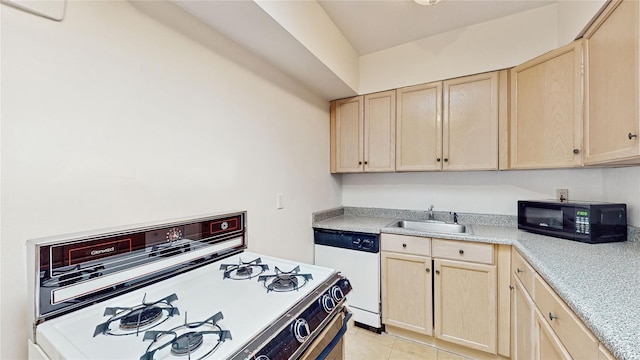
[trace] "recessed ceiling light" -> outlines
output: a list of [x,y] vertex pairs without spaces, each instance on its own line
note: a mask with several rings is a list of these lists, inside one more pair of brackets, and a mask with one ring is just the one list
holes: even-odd
[[442,0],[414,0],[417,4],[424,5],[433,5],[441,1]]

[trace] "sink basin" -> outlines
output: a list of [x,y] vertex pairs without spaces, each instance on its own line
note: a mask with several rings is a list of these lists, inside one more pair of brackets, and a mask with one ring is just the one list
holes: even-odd
[[398,227],[415,230],[419,230],[423,231],[441,233],[446,233],[465,234],[470,233],[470,229],[468,226],[459,224],[448,223],[436,221],[409,221],[405,220],[397,223]]

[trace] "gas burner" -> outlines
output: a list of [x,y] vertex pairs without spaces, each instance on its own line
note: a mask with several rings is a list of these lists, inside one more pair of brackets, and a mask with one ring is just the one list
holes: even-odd
[[[250,279],[260,275],[265,271],[269,269],[269,265],[261,263],[261,258],[257,258],[253,260],[248,262],[244,262],[240,259],[238,260],[238,264],[220,264],[220,270],[224,270],[223,278],[228,278],[236,280],[241,280]],[[260,271],[254,274],[254,269],[258,270]]]
[[[305,285],[309,280],[313,279],[312,274],[299,274],[300,269],[297,265],[293,270],[286,272],[281,271],[278,267],[275,267],[275,275],[263,275],[258,277],[258,281],[262,281],[267,289],[267,292],[273,291],[278,292],[287,292],[297,290]],[[270,279],[272,280],[268,283],[266,282]],[[298,284],[302,280],[302,284]]]
[[190,354],[197,349],[203,344],[204,338],[203,334],[199,332],[188,332],[181,335],[174,340],[171,344],[171,353],[175,355],[181,356]]
[[148,347],[144,355],[140,357],[140,360],[153,360],[157,352],[159,357],[165,358],[162,353],[177,356],[187,356],[187,359],[203,359],[211,355],[223,341],[232,339],[230,331],[222,329],[217,323],[223,319],[223,314],[220,312],[201,322],[187,322],[185,313],[185,323],[172,329],[165,331],[159,331],[153,330],[145,332],[143,340],[152,340],[151,344]]
[[[131,307],[109,307],[105,309],[104,316],[111,316],[106,322],[98,325],[94,332],[94,337],[100,334],[119,336],[138,334],[142,329],[142,331],[150,329],[162,323],[174,315],[179,315],[179,309],[170,304],[174,301],[178,299],[177,295],[173,294],[155,302],[149,303],[145,303],[146,293],[141,304]],[[113,322],[118,322],[119,326],[112,329],[110,327]]]
[[146,327],[155,323],[162,317],[163,313],[163,309],[159,307],[155,306],[150,306],[148,307],[142,308],[132,311],[120,319],[119,328],[125,330],[134,330],[138,328]]

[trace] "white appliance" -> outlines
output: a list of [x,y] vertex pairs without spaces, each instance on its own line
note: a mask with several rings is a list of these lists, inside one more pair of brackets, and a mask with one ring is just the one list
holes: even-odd
[[347,302],[349,309],[353,314],[356,325],[381,333],[380,270],[379,235],[321,229],[314,229],[314,261],[316,265],[337,269],[348,278],[353,286]]
[[261,360],[297,358],[308,353],[328,355],[341,346],[348,316],[343,305],[345,295],[351,290],[349,281],[332,269],[243,251],[246,247],[245,212],[186,220],[113,232],[29,241],[29,254],[34,263],[30,275],[34,282],[29,296],[35,308],[31,318],[34,330],[29,341],[29,358],[74,359],[257,359]]

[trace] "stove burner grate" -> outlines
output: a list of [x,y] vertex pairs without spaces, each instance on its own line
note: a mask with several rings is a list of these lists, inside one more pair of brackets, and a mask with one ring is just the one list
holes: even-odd
[[294,269],[288,272],[284,272],[277,267],[275,267],[275,275],[265,275],[259,276],[258,281],[262,281],[267,289],[267,292],[273,291],[278,292],[284,292],[295,291],[307,284],[308,281],[313,279],[312,274],[300,274],[300,269],[298,265]]
[[[137,335],[142,330],[150,329],[162,323],[174,315],[179,315],[179,309],[170,304],[174,301],[178,299],[177,295],[173,294],[166,297],[155,302],[149,303],[145,303],[146,293],[141,304],[131,307],[109,307],[105,309],[104,316],[111,316],[107,321],[97,326],[94,332],[94,337],[101,334],[116,336]],[[112,329],[110,326],[114,323],[119,323],[119,327]]]
[[[153,360],[157,352],[166,352],[168,347],[170,353],[175,356],[188,356],[188,359],[195,359],[200,360],[209,357],[220,345],[223,341],[232,339],[230,331],[222,329],[217,323],[223,319],[223,314],[220,312],[201,322],[187,322],[185,313],[185,323],[172,329],[165,331],[152,330],[145,332],[143,340],[152,340],[145,353],[139,360]],[[212,336],[217,336],[217,340],[214,338],[208,341],[204,341]],[[198,328],[203,330],[197,331]]]
[[[244,280],[253,278],[262,274],[267,270],[269,270],[269,266],[266,264],[262,264],[261,258],[257,258],[253,260],[248,262],[243,262],[242,259],[239,259],[238,264],[220,264],[220,270],[224,270],[223,279],[229,278],[235,280]],[[254,274],[254,269],[260,271]]]

